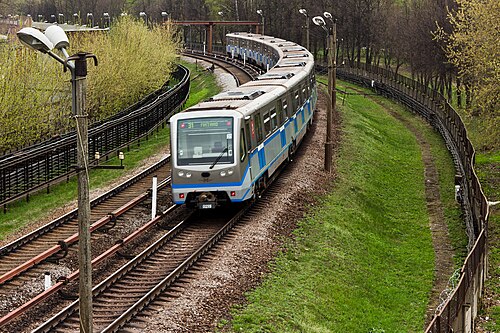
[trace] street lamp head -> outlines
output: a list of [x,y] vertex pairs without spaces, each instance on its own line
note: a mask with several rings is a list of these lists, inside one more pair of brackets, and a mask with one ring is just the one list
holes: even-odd
[[314,24],[321,27],[324,27],[326,24],[324,20],[321,16],[317,16],[312,19]]
[[69,41],[67,36],[63,29],[59,26],[55,25],[50,25],[45,31],[45,35],[54,46],[56,49],[60,49],[69,47]]
[[51,51],[54,47],[51,41],[40,31],[34,28],[28,27],[23,28],[16,33],[21,43],[35,50],[45,53]]
[[165,11],[162,11],[161,14],[162,17],[167,17],[168,15],[169,14]]
[[307,11],[306,9],[299,9],[299,13],[307,17],[308,16]]
[[223,11],[219,11],[218,14],[219,16],[223,16],[224,12],[223,14]]
[[324,17],[325,17],[329,19],[332,19],[332,14],[326,11],[323,13]]
[[147,16],[145,12],[143,12],[143,11],[139,13],[140,17],[144,17]]
[[258,15],[263,16],[263,11],[259,9],[259,10],[256,11]]
[[103,15],[103,17],[108,18],[109,18],[109,13],[108,12],[104,12]]

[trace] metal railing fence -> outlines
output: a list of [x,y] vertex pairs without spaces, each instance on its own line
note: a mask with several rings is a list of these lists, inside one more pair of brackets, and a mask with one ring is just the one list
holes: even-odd
[[[93,159],[96,151],[106,159],[113,154],[117,154],[119,150],[148,135],[160,126],[164,126],[169,117],[181,108],[189,95],[189,69],[179,65],[172,75],[173,79],[178,82],[175,86],[167,90],[167,85],[156,91],[137,103],[104,122],[93,124],[89,131],[89,159],[92,167],[98,163]],[[76,137],[74,132],[54,140],[49,140],[8,155],[0,156],[0,202],[6,211],[7,204],[25,196],[29,200],[30,193],[37,191],[46,187],[48,192],[51,184],[66,179],[75,174],[74,166],[76,162]]]
[[465,126],[458,114],[441,93],[410,78],[395,73],[391,70],[369,65],[363,65],[359,68],[349,67],[342,67],[337,69],[337,76],[342,79],[360,84],[373,89],[377,92],[400,102],[424,118],[441,133],[453,157],[457,173],[456,182],[460,187],[461,201],[469,237],[469,253],[461,269],[458,285],[451,293],[446,301],[436,310],[436,314],[427,328],[425,333],[471,332],[473,331],[487,270],[487,224],[489,212],[488,202],[474,169],[475,152],[471,142],[468,138]]

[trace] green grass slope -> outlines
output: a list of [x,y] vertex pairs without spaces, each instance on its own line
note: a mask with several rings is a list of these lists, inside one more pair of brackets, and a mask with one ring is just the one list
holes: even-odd
[[343,139],[338,151],[337,164],[338,179],[331,193],[323,199],[322,206],[301,222],[295,233],[296,237],[285,252],[277,258],[273,265],[273,271],[258,289],[248,295],[248,305],[234,312],[231,324],[234,331],[252,332],[419,332],[423,329],[425,312],[433,282],[434,256],[429,228],[424,192],[423,166],[419,147],[413,135],[376,103],[362,96],[351,95],[341,109],[343,121]]

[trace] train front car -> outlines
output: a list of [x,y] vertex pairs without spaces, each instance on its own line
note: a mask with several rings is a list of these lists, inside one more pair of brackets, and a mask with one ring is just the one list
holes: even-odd
[[246,173],[249,169],[240,163],[245,160],[246,150],[244,141],[241,137],[242,127],[241,115],[231,110],[214,110],[182,112],[172,117],[170,121],[171,134],[172,168],[172,189],[173,201],[177,204],[185,204],[189,207],[201,209],[212,209],[230,202],[241,202],[249,193],[248,189],[244,190],[246,182],[248,187],[251,181]]
[[259,65],[265,73],[259,76],[256,80],[219,94],[174,116],[170,119],[172,163],[172,193],[174,202],[198,209],[213,209],[226,204],[242,202],[260,195],[276,172],[291,156],[307,131],[312,121],[317,95],[313,68],[315,64],[311,54],[305,49],[297,44],[273,37],[243,33],[228,34],[228,52],[230,56],[245,59]]

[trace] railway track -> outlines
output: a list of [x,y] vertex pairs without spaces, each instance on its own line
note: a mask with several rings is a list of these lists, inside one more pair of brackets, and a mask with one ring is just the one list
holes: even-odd
[[239,60],[235,59],[228,59],[225,55],[219,54],[205,54],[196,52],[192,52],[183,52],[182,54],[185,56],[210,62],[220,67],[224,70],[231,74],[235,79],[238,86],[253,80],[260,75],[261,69],[248,63],[244,63]]
[[[176,282],[184,283],[190,279],[189,270],[196,267],[197,262],[202,261],[207,253],[223,239],[225,235],[233,230],[240,221],[251,222],[253,217],[261,210],[267,209],[269,202],[280,189],[284,182],[289,182],[285,168],[284,177],[275,174],[270,180],[270,185],[260,200],[238,207],[232,207],[228,210],[217,212],[211,215],[206,213],[202,216],[194,214],[182,221],[156,242],[146,249],[104,281],[93,288],[93,316],[94,328],[95,332],[141,331],[148,320],[150,313],[158,303],[166,303],[177,297],[178,292]],[[50,332],[64,332],[77,330],[79,323],[79,302],[78,299],[33,331],[37,333]]]
[[[94,330],[101,332],[114,332],[121,328],[167,289],[186,271],[192,266],[232,228],[246,210],[239,210],[227,216],[216,216],[211,218],[201,217],[196,213],[180,223],[156,242],[111,276],[93,288],[93,302]],[[79,302],[76,301],[38,328],[33,332],[65,332],[77,329],[79,324],[78,319]]]
[[[116,273],[106,279],[94,288],[94,323],[99,330],[114,331],[130,322],[136,314],[148,308],[148,304],[161,294],[165,297],[164,291],[212,247],[245,214],[246,209],[233,212],[232,218],[207,220],[194,217],[182,222],[150,247],[155,250],[145,250]],[[77,211],[75,210],[4,247],[0,248],[0,295],[8,297],[22,285],[41,277],[53,264],[48,259],[61,263],[77,251],[70,246],[78,241],[77,230]],[[161,166],[157,165],[92,201],[91,231],[105,230],[119,223],[125,214],[142,214],[140,204],[149,198],[150,181],[148,175],[156,174],[160,179],[166,179],[170,171],[167,158]],[[76,280],[79,271],[65,275],[52,287],[38,295],[26,295],[32,298],[10,313],[0,312],[0,328],[5,328],[9,322],[31,309],[64,287],[69,290],[68,282]],[[37,332],[54,331],[66,331],[78,327],[78,300],[36,330]],[[122,239],[93,259],[93,267],[108,257],[116,253],[141,233],[156,223],[174,208],[171,207],[154,220]],[[240,68],[234,62],[197,54],[197,58],[213,62],[235,76],[240,83],[251,80],[260,73],[249,74],[249,70]],[[110,242],[103,234],[94,232],[92,236],[94,254],[94,242]],[[144,253],[154,253],[157,257],[146,258]],[[168,180],[159,186],[167,186]],[[129,276],[131,280],[126,280],[123,276]],[[63,304],[59,301],[59,310]],[[113,294],[116,300],[110,299]],[[115,311],[118,306],[121,310]]]
[[[23,237],[1,248],[0,262],[1,272],[0,294],[3,300],[12,300],[8,308],[2,306],[0,322],[1,326],[12,319],[7,313],[14,305],[19,306],[23,301],[36,296],[40,289],[24,291],[23,286],[43,278],[45,272],[55,272],[53,278],[62,277],[67,280],[64,274],[76,269],[77,262],[74,258],[77,250],[72,245],[78,242],[77,209],[67,214]],[[169,183],[170,164],[169,166],[169,156],[162,160],[141,173],[92,201],[91,219],[92,243],[93,254],[98,254],[118,240],[122,239],[139,228],[141,223],[131,225],[122,222],[129,220],[128,216],[142,215],[147,217],[147,209],[140,205],[151,197],[151,181],[150,176],[155,175],[160,179],[159,189],[165,188]],[[163,190],[158,200],[165,204],[168,200],[168,194]],[[71,278],[75,278],[79,275],[71,274]],[[144,218],[142,224],[146,223],[148,219]],[[22,291],[22,297],[18,296]]]

